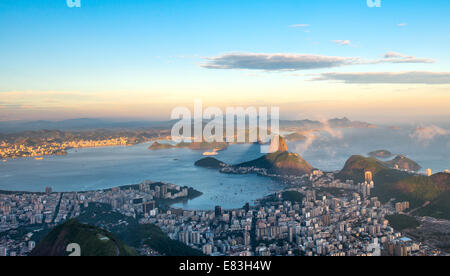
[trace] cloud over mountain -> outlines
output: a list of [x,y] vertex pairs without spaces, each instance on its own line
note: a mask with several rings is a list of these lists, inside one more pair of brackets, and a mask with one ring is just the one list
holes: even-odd
[[432,140],[436,137],[438,136],[442,136],[450,134],[450,131],[447,130],[434,125],[430,125],[430,126],[416,128],[412,134],[409,136],[412,138],[419,141],[423,142],[427,142]]

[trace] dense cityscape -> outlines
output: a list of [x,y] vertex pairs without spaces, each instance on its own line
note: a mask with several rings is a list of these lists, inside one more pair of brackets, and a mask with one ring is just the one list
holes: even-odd
[[[370,171],[365,174],[366,181],[357,185],[348,182],[344,183],[334,180],[333,175],[316,170],[302,185],[296,185],[257,201],[254,205],[246,204],[242,209],[224,210],[218,205],[213,211],[195,211],[175,209],[162,204],[162,200],[188,199],[190,188],[169,184],[146,181],[138,185],[114,188],[109,190],[83,192],[55,193],[48,187],[44,193],[5,193],[0,196],[1,233],[7,233],[0,236],[0,256],[28,255],[37,245],[32,236],[44,229],[53,227],[69,219],[79,217],[81,209],[93,203],[109,204],[114,211],[139,220],[139,224],[153,224],[159,226],[170,238],[202,251],[205,255],[222,256],[254,256],[295,255],[318,256],[324,255],[339,256],[374,256],[387,255],[394,256],[437,255],[446,254],[437,249],[405,236],[391,226],[387,216],[400,213],[409,208],[409,202],[383,204],[375,197],[370,197],[370,189],[374,185]],[[40,226],[23,236],[10,234],[21,227],[31,225]],[[328,183],[345,191],[343,195],[337,196],[323,188]],[[143,246],[138,251],[145,255],[158,255],[158,253]]]

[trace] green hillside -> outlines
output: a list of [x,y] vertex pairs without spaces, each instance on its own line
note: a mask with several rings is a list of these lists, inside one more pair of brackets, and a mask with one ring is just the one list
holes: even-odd
[[81,256],[133,256],[138,255],[136,251],[123,243],[117,238],[110,233],[100,228],[81,223],[76,220],[70,220],[65,223],[56,227],[40,241],[31,254],[33,256],[68,256],[70,253],[65,250],[69,244],[75,243],[79,245],[81,250]]
[[428,209],[433,209],[439,212],[447,210],[448,215],[450,211],[446,206],[448,205],[445,200],[446,192],[450,190],[450,175],[441,173],[430,177],[418,175],[414,175],[410,173],[389,168],[382,162],[374,158],[368,158],[361,156],[352,156],[346,163],[343,169],[336,176],[343,180],[352,179],[357,183],[364,181],[364,171],[372,171],[375,186],[371,194],[378,197],[384,202],[394,198],[398,201],[409,201],[412,208],[421,207],[426,201],[432,201]]
[[387,169],[386,165],[381,161],[375,158],[369,157],[369,158],[359,155],[354,155],[349,158],[345,164],[343,169],[338,173],[337,177],[343,180],[347,180],[348,179],[353,180],[356,182],[360,182],[364,181],[364,175],[365,171],[371,171],[374,176],[378,173]]
[[439,196],[427,206],[418,210],[414,213],[414,215],[425,216],[436,217],[434,218],[445,219],[450,220],[450,191],[446,191]]
[[276,152],[274,153],[268,154],[255,160],[243,163],[236,165],[238,167],[254,167],[267,169],[269,172],[278,174],[287,175],[299,175],[310,174],[313,170],[312,166],[305,161],[300,155],[294,153],[284,152]]
[[124,231],[117,233],[118,237],[125,241],[131,245],[137,247],[144,244],[166,256],[203,256],[203,253],[200,251],[187,246],[184,244],[178,241],[170,239],[158,226],[150,224],[135,224],[131,225]]

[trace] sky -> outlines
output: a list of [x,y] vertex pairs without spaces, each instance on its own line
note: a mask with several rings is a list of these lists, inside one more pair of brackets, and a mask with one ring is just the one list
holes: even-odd
[[204,106],[280,106],[281,118],[292,119],[346,117],[374,122],[417,122],[450,121],[450,0],[381,0],[381,7],[369,8],[366,0],[238,0],[151,0],[81,0],[81,7],[69,8],[65,0],[0,0],[0,120],[56,120],[85,117],[133,119],[168,119],[174,106],[192,106],[194,100],[202,99]]

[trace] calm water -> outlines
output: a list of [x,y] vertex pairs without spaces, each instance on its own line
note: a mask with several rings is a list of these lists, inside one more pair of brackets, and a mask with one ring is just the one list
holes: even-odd
[[[13,160],[9,160],[5,163],[0,163],[0,190],[44,191],[46,186],[50,186],[56,191],[85,191],[139,183],[146,179],[168,182],[184,186],[189,186],[203,192],[204,195],[185,204],[175,205],[188,209],[213,209],[217,204],[227,208],[236,208],[272,192],[282,188],[281,184],[269,179],[252,175],[228,175],[212,170],[194,167],[193,163],[203,157],[201,152],[184,149],[174,149],[154,151],[147,150],[149,143],[128,147],[114,147],[71,150],[67,156],[51,156],[39,161],[30,158]],[[366,154],[372,150],[386,149],[396,154],[405,154],[417,162],[424,168],[431,168],[434,172],[450,169],[450,136],[441,136],[429,141],[418,141],[410,137],[410,130],[370,129],[353,129],[331,134],[326,132],[318,133],[316,138],[308,142],[288,143],[289,149],[300,154],[315,167],[325,170],[340,170],[351,154]],[[260,156],[258,145],[233,145],[219,154],[218,159],[231,164],[251,160]]]
[[[0,190],[31,191],[44,191],[46,186],[52,187],[54,191],[80,191],[101,189],[130,184],[137,184],[147,179],[172,183],[183,186],[190,186],[204,193],[204,195],[185,204],[176,205],[188,209],[213,209],[217,204],[227,208],[234,208],[241,207],[246,203],[283,188],[279,183],[266,178],[253,175],[226,175],[214,170],[199,168],[194,166],[195,161],[203,158],[202,152],[185,149],[175,149],[152,151],[147,149],[150,144],[142,144],[137,146],[95,148],[71,150],[67,156],[58,156],[46,157],[42,160],[35,160],[31,158],[11,160],[0,164]],[[237,163],[259,157],[259,147],[255,145],[233,145],[218,156],[226,162]]]

